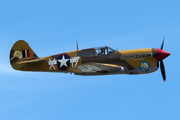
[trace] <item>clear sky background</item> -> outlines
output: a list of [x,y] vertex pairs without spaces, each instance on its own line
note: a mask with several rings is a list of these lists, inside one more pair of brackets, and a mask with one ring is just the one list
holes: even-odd
[[[121,120],[180,120],[180,88],[179,61],[180,57],[178,52],[180,43],[180,1],[176,0],[145,0],[147,1],[137,0],[70,0],[61,1],[55,0],[1,0],[0,3],[0,85],[0,119],[3,120]],[[164,35],[165,39],[164,50],[170,52],[171,56],[164,60],[166,70],[167,82],[163,82],[162,76],[160,70],[151,74],[139,75],[120,75],[98,76],[85,77],[68,74],[60,73],[32,72],[21,72],[12,69],[9,62],[9,55],[11,47],[17,40],[21,39],[26,40],[39,57],[43,57],[64,52],[76,50],[76,41],[78,41],[80,49],[102,46],[107,45],[115,49],[123,50],[127,49],[148,48],[160,48]]]

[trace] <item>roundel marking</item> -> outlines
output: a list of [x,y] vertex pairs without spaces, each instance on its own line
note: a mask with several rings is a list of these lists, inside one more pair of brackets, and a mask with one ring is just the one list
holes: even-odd
[[69,55],[65,54],[61,54],[57,59],[57,65],[59,69],[63,70],[67,70],[69,68],[70,64],[70,59],[71,59]]

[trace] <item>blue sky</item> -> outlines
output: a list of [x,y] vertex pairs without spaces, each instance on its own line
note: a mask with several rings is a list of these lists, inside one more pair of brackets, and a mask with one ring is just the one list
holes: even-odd
[[[178,73],[179,69],[178,60],[180,58],[177,51],[179,47],[180,31],[180,2],[177,0],[166,1],[162,0],[147,0],[143,2],[140,0],[133,1],[133,0],[124,1],[120,0],[90,0],[92,1],[72,0],[61,1],[55,0],[48,1],[46,0],[33,0],[29,1],[17,0],[1,0],[0,9],[0,37],[1,41],[0,48],[0,77],[0,119],[5,120],[28,120],[51,119],[71,120],[75,119],[80,120],[115,120],[119,119],[126,120],[130,120],[134,119],[141,120],[161,120],[159,119],[167,120],[171,119],[176,120],[180,119],[180,93],[179,80],[180,76]],[[163,82],[160,70],[151,74],[141,75],[121,75],[99,76],[84,77],[61,73],[29,72],[22,72],[13,70],[10,65],[9,60],[9,53],[12,46],[17,40],[21,39],[26,40],[39,57],[43,57],[51,55],[76,50],[76,41],[78,41],[80,49],[107,45],[115,49],[117,48],[120,50],[142,48],[160,48],[164,35],[165,41],[164,50],[170,52],[171,56],[164,60],[166,70],[167,82]]]

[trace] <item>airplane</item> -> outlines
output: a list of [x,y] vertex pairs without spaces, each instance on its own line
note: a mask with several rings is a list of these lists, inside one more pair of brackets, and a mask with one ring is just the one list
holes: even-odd
[[164,43],[164,38],[160,49],[156,48],[135,49],[131,50],[115,50],[107,46],[93,48],[83,49],[79,50],[77,45],[77,50],[58,54],[41,58],[37,56],[35,52],[31,48],[26,41],[22,40],[18,40],[13,46],[10,52],[10,63],[12,67],[16,70],[25,71],[32,71],[49,72],[53,72],[74,73],[74,75],[81,75],[86,76],[101,75],[124,74],[134,75],[137,74],[144,74],[153,72],[158,70],[160,61],[160,67],[164,82],[166,81],[166,77],[164,65],[163,60],[171,54],[163,49]]

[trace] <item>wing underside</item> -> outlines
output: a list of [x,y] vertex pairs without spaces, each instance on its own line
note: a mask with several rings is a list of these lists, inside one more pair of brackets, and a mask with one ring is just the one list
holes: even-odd
[[124,71],[124,67],[119,65],[109,64],[101,63],[97,63],[91,62],[93,63],[87,63],[79,65],[78,68],[84,73],[81,75],[96,75],[107,74],[111,74],[115,73],[114,74],[123,72]]

